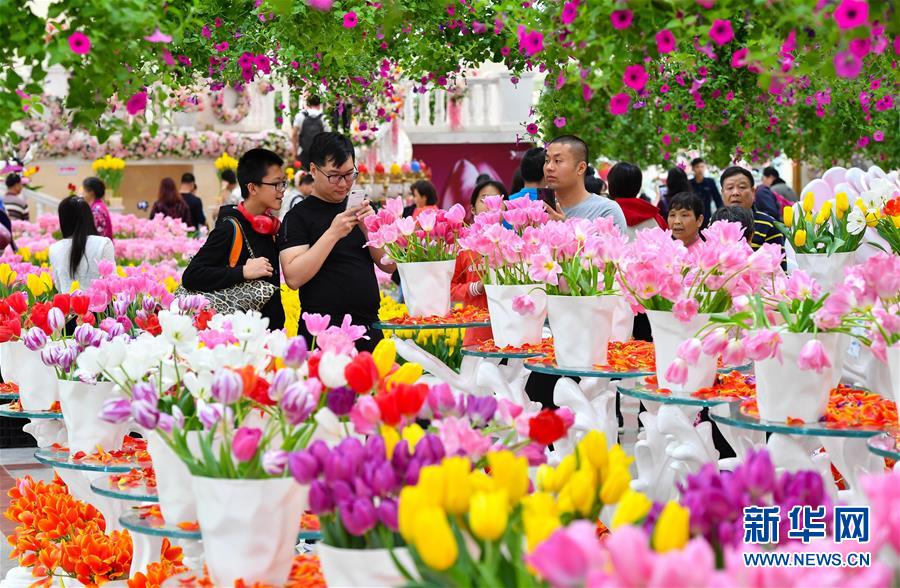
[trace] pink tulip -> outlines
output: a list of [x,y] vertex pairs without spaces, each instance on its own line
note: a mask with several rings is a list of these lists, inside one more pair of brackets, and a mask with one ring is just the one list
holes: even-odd
[[697,314],[699,308],[699,304],[695,298],[680,299],[673,307],[673,314],[677,320],[683,323],[690,322]]
[[533,299],[528,294],[523,294],[513,298],[512,307],[515,312],[523,316],[529,316],[535,314],[536,310],[536,305]]
[[232,444],[232,451],[235,458],[240,462],[245,462],[251,460],[256,453],[263,433],[260,429],[248,427],[240,427],[235,432]]
[[696,338],[692,338],[684,341],[677,347],[677,356],[685,361],[690,366],[695,366],[699,359],[702,348],[702,343],[700,339]]
[[804,370],[813,370],[820,374],[824,369],[832,367],[831,362],[828,357],[824,346],[821,341],[817,339],[809,340],[802,348],[798,360],[798,366]]
[[723,352],[729,341],[727,331],[723,328],[717,327],[705,335],[702,342],[702,352],[708,355],[717,355]]
[[586,521],[577,521],[557,530],[526,557],[526,561],[538,571],[539,576],[554,586],[571,586],[584,585],[588,574],[593,567],[599,567],[603,561],[603,552],[593,525]]
[[753,331],[744,339],[744,346],[746,351],[747,357],[754,361],[759,361],[775,357],[781,358],[780,348],[781,338],[777,333],[771,330],[765,329]]
[[736,366],[744,364],[746,360],[746,353],[743,342],[737,338],[733,340],[729,340],[722,353],[722,360],[725,365],[732,366]]
[[306,328],[312,336],[317,337],[329,327],[331,318],[327,315],[324,316],[317,313],[312,313],[304,312],[302,315]]
[[687,382],[688,374],[688,363],[683,359],[679,357],[674,360],[667,368],[665,372],[665,377],[667,380],[676,384],[682,385]]

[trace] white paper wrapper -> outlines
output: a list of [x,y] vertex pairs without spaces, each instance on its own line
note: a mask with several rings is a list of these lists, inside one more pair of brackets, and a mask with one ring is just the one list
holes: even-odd
[[[542,338],[543,325],[547,315],[547,297],[542,285],[489,285],[485,286],[491,325],[494,342],[498,347],[513,346],[517,347],[526,344],[539,344]],[[536,309],[534,314],[523,316],[513,310],[513,300],[518,296],[524,294],[530,296],[535,302]]]
[[554,351],[557,365],[570,368],[590,368],[595,365],[605,365],[607,360],[607,347],[610,340],[616,308],[619,304],[617,296],[547,296],[548,313],[554,344]]
[[[327,585],[336,587],[353,586],[374,588],[402,586],[408,582],[395,565],[388,549],[344,549],[330,546],[321,542],[316,545],[316,553],[319,557],[322,570]],[[396,548],[393,553],[409,573],[415,573],[415,566],[407,548]]]
[[13,347],[13,360],[16,366],[15,371],[19,386],[20,401],[23,409],[28,411],[37,410],[48,410],[53,403],[59,400],[58,385],[58,379],[55,369],[44,364],[41,359],[39,352],[34,352],[26,348],[21,342]]
[[856,263],[856,252],[836,253],[832,255],[818,254],[796,254],[798,269],[803,270],[818,282],[825,292],[832,290],[836,285],[843,282],[845,268]]
[[128,428],[128,423],[112,423],[102,420],[99,415],[105,401],[120,396],[114,390],[115,385],[111,382],[99,382],[95,384],[68,380],[59,380],[58,385],[62,414],[67,430],[69,451],[73,454],[83,450],[87,454],[97,451],[98,446],[106,451],[121,449],[124,436]]
[[433,316],[446,316],[451,310],[451,299],[450,288],[456,260],[445,261],[402,263],[397,264],[401,279],[401,286],[406,306],[410,316],[414,317]]
[[[161,512],[166,521],[173,524],[181,522],[197,520],[197,512],[190,472],[182,460],[154,430],[147,433],[148,445],[147,450],[150,455],[156,475],[158,500]],[[187,434],[187,444],[193,454],[199,456],[201,452],[199,444],[201,432],[192,431]],[[214,453],[218,451],[219,442],[213,442]]]
[[688,378],[684,385],[671,382],[664,375],[669,366],[677,357],[677,349],[682,342],[695,336],[698,331],[706,325],[711,315],[707,313],[699,313],[688,323],[683,323],[676,318],[672,312],[647,310],[646,312],[651,326],[655,350],[656,370],[659,386],[675,392],[693,392],[701,388],[711,386],[715,380],[718,357],[701,354],[697,364],[688,368]]

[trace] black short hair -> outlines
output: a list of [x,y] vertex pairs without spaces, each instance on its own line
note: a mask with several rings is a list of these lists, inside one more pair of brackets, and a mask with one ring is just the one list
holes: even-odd
[[480,173],[476,178],[476,184],[492,180],[493,178],[490,174],[484,173]]
[[776,179],[780,179],[780,174],[773,166],[768,166],[763,169],[762,175],[765,177],[772,177]]
[[181,179],[181,184],[192,184],[196,186],[196,179],[193,173],[187,172],[182,174]]
[[221,174],[221,179],[229,184],[237,183],[237,178],[234,170],[229,169],[225,169]]
[[355,162],[355,152],[351,141],[347,136],[334,132],[322,132],[315,136],[312,141],[310,148],[310,161],[318,167],[324,167],[330,161],[337,167],[344,165],[349,158]]
[[755,185],[755,181],[751,172],[745,168],[738,166],[730,166],[723,171],[720,177],[720,184],[724,184],[725,180],[736,175],[743,175],[748,178],[751,184],[751,187]]
[[688,210],[692,211],[698,220],[703,215],[704,211],[703,201],[693,192],[680,192],[669,198],[669,211],[678,210]]
[[699,164],[704,163],[705,163],[704,159],[700,157],[695,157],[691,162],[691,167],[693,167]]
[[5,181],[7,188],[11,188],[21,183],[22,180],[20,175],[16,173],[11,173],[6,176]]
[[610,170],[607,176],[610,197],[614,199],[621,198],[631,198],[638,197],[641,191],[643,179],[641,169],[635,165],[627,162],[617,162]]
[[96,177],[88,177],[83,180],[82,186],[85,190],[89,190],[93,194],[96,199],[101,199],[104,197],[106,188],[103,181]]
[[411,185],[410,190],[418,193],[426,198],[426,205],[437,205],[437,194],[435,186],[430,181],[424,180],[419,180]]
[[308,97],[306,101],[306,106],[316,107],[321,105],[321,98],[317,95],[313,94]]
[[584,179],[584,185],[586,190],[591,193],[599,195],[603,194],[606,187],[606,183],[603,179],[596,176],[596,171],[590,164],[587,168]]
[[561,144],[568,145],[572,149],[579,161],[584,161],[585,163],[589,163],[589,150],[587,144],[580,138],[574,135],[564,135],[554,139],[548,143],[548,146],[552,144]]
[[752,241],[754,229],[754,217],[751,210],[740,206],[726,206],[716,210],[712,216],[711,222],[723,221],[738,222],[744,227],[744,236],[748,243]]
[[243,154],[238,162],[237,173],[237,178],[241,191],[242,198],[245,199],[249,197],[248,183],[259,184],[267,174],[270,166],[282,166],[284,162],[281,157],[272,151],[261,148],[256,148],[248,151]]
[[667,194],[673,195],[682,192],[693,192],[693,188],[688,179],[686,172],[682,169],[678,167],[674,167],[668,170],[666,184]]
[[546,152],[544,148],[535,147],[526,151],[523,156],[519,167],[522,179],[525,182],[533,183],[542,182],[544,175],[543,168],[546,157]]
[[313,184],[315,180],[314,179],[311,174],[307,173],[301,176],[299,183],[300,185],[304,185]]
[[479,182],[473,189],[470,199],[470,204],[473,210],[479,193],[487,186],[495,187],[500,193],[504,200],[508,199],[509,194],[505,186],[501,182],[494,180],[486,180],[488,181]]

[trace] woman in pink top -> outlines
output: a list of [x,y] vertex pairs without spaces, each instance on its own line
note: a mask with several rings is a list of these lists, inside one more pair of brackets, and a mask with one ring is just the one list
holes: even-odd
[[109,211],[103,199],[105,194],[105,185],[101,179],[94,177],[88,177],[83,182],[82,186],[84,199],[90,206],[98,235],[112,239],[113,235],[113,231],[111,219]]
[[667,223],[672,232],[674,238],[682,241],[689,250],[701,241],[700,230],[704,223],[703,208],[703,203],[697,195],[691,192],[681,192],[669,198],[669,205]]

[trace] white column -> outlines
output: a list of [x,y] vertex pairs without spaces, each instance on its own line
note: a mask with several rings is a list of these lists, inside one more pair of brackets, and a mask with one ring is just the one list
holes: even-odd
[[434,89],[435,101],[435,109],[434,126],[440,128],[444,128],[448,126],[446,103],[447,99],[447,92],[442,89]]

